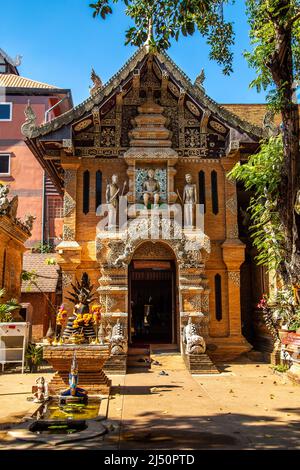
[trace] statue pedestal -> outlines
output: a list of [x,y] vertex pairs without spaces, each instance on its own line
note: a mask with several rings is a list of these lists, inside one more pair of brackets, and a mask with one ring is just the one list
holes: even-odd
[[78,366],[78,371],[79,381],[78,386],[86,390],[89,396],[103,394],[109,394],[110,390],[111,382],[107,377],[103,371],[103,367],[108,358],[110,353],[110,349],[108,345],[66,345],[57,346],[44,346],[43,358],[57,371],[53,378],[49,384],[49,393],[53,395],[59,395],[61,391],[66,390],[69,386],[69,374],[74,352],[76,353],[76,358]]

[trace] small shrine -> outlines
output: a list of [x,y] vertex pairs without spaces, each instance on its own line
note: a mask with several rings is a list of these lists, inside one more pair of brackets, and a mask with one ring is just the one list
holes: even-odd
[[[124,370],[128,347],[135,344],[172,344],[181,351],[190,370],[202,367],[197,357],[207,357],[204,369],[214,370],[210,359],[232,358],[252,349],[242,330],[242,319],[253,295],[251,282],[241,282],[241,273],[250,272],[252,256],[243,237],[239,211],[239,194],[237,186],[226,178],[228,171],[237,163],[258,149],[263,129],[242,119],[218,104],[206,95],[202,82],[193,84],[179,67],[163,52],[152,52],[146,45],[139,49],[118,73],[105,85],[99,84],[88,99],[63,115],[36,128],[29,112],[25,129],[26,143],[47,171],[60,192],[64,194],[64,224],[63,239],[57,248],[59,264],[62,270],[64,307],[70,316],[60,340],[82,348],[101,348],[91,325],[88,297],[78,284],[85,272],[95,287],[96,299],[101,306],[100,342],[110,341],[111,355],[107,363],[110,368]],[[62,371],[59,349],[67,346],[57,345],[55,362]],[[83,291],[69,296],[71,286]],[[260,275],[253,267],[253,276],[258,279]],[[248,272],[239,269],[246,265]],[[76,350],[77,361],[82,361]]]
[[[68,397],[87,399],[87,395],[109,394],[111,382],[104,373],[103,367],[110,354],[110,344],[98,341],[98,333],[101,316],[101,308],[99,304],[90,305],[94,298],[93,289],[88,276],[85,272],[80,282],[76,281],[76,285],[72,285],[73,291],[69,292],[69,299],[74,303],[73,311],[68,318],[63,306],[58,310],[55,337],[51,344],[44,346],[44,357],[57,372],[49,384],[49,392],[65,402]],[[78,387],[78,372],[80,368],[80,384],[82,388]]]

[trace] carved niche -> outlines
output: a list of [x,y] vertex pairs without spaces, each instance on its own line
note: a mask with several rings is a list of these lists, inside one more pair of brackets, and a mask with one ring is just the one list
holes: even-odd
[[[143,202],[143,183],[147,177],[147,173],[149,169],[141,168],[136,168],[135,174],[136,202]],[[160,201],[165,202],[167,201],[167,172],[166,168],[156,168],[154,178],[159,182],[160,188]]]

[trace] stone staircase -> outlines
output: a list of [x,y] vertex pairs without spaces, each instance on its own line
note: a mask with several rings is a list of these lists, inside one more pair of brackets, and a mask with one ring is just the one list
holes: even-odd
[[139,345],[132,345],[128,348],[127,363],[127,368],[132,369],[149,370],[151,367],[151,358],[150,356],[151,352],[150,345],[143,344]]

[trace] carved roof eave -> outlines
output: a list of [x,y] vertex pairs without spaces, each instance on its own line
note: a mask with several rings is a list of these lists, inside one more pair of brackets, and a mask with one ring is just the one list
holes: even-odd
[[43,168],[49,176],[60,194],[63,195],[63,183],[56,169],[51,162],[45,160],[44,157],[43,153],[35,140],[27,138],[25,142],[29,148],[35,156]]
[[[17,219],[12,219],[10,216],[6,215],[0,214],[0,229],[4,231],[11,238],[13,238],[18,241],[22,244],[24,244],[30,236],[31,234],[30,230],[20,221]],[[24,246],[24,251],[26,251],[26,249]]]
[[[109,98],[119,86],[121,82],[127,79],[129,74],[143,61],[149,52],[147,46],[142,46],[107,83],[104,87],[77,106],[47,123],[45,123],[31,130],[30,134],[25,137],[32,139],[46,135],[81,118],[85,115],[91,113],[95,105],[101,104],[104,100]],[[181,84],[186,93],[187,93],[201,105],[205,107],[228,125],[241,131],[241,133],[245,133],[255,140],[259,140],[262,136],[262,128],[254,125],[240,118],[224,108],[206,95],[204,91],[192,83],[185,73],[179,68],[165,52],[155,52],[157,58],[164,66],[169,74],[174,76],[175,80]]]
[[43,124],[33,129],[27,137],[31,139],[34,138],[45,135],[64,126],[73,122],[82,117],[87,113],[91,113],[95,105],[98,105],[111,96],[119,86],[121,82],[127,79],[130,72],[135,69],[138,65],[146,56],[144,49],[144,46],[135,53],[113,77],[109,80],[105,86],[80,104],[49,122]]
[[224,108],[207,95],[199,86],[193,84],[186,74],[174,62],[165,52],[156,54],[159,61],[164,64],[169,74],[174,76],[177,81],[181,82],[182,86],[186,93],[190,94],[201,105],[205,107],[224,121],[224,123],[243,132],[245,132],[255,139],[261,139],[263,132],[262,128],[250,123]]

